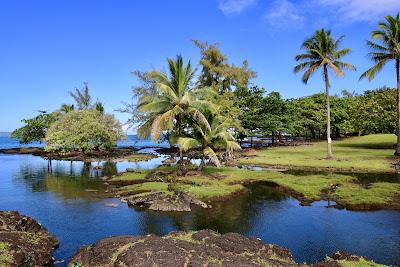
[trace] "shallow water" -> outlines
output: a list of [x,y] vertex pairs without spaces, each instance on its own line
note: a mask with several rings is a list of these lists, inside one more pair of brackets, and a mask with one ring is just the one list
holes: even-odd
[[[87,164],[65,161],[53,161],[52,174],[47,171],[47,161],[30,155],[8,155],[0,154],[0,210],[17,210],[24,214],[32,216],[48,228],[60,241],[60,246],[55,252],[55,259],[66,261],[59,266],[65,265],[68,259],[80,246],[89,244],[106,237],[117,235],[165,234],[174,230],[190,230],[211,229],[222,233],[229,232],[237,232],[250,236],[256,236],[269,243],[273,243],[289,248],[298,262],[315,262],[338,250],[342,250],[367,257],[381,263],[400,265],[400,212],[392,211],[357,212],[324,208],[325,202],[314,203],[312,207],[301,207],[296,199],[276,192],[268,186],[256,185],[249,187],[251,194],[246,194],[224,203],[215,203],[213,209],[206,210],[196,207],[192,213],[164,213],[133,209],[115,199],[103,199],[102,195],[108,188],[100,178],[128,168],[152,168],[161,162],[160,158],[145,162],[138,163],[120,162],[116,164],[103,162]],[[102,172],[92,168],[99,164],[105,168]],[[110,203],[120,204],[117,208],[106,207]]]

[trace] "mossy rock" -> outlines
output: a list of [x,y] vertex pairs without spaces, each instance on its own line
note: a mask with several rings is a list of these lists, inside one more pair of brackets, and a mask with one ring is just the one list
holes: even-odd
[[53,251],[58,245],[58,241],[54,236],[50,235],[48,231],[31,217],[20,215],[17,211],[10,212],[0,211],[0,266],[4,267],[13,266],[44,266],[52,264],[53,260],[52,255]]

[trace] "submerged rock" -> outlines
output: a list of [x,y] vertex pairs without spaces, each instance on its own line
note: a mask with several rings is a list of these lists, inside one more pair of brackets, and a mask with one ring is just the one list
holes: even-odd
[[30,217],[21,215],[15,211],[8,212],[0,211],[0,266],[44,266],[53,263],[52,252],[58,245],[58,240],[53,236],[41,225],[37,221]]
[[169,194],[162,192],[156,192],[152,193],[147,193],[130,196],[126,199],[129,206],[147,206],[150,210],[167,211],[191,211],[191,204],[198,205],[204,208],[208,208],[210,206],[205,203],[199,200],[193,198],[183,193],[178,195],[176,194]]

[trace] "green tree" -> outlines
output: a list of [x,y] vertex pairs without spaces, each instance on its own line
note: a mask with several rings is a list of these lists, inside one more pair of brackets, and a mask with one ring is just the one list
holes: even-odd
[[83,153],[89,153],[96,150],[108,150],[116,145],[116,141],[125,138],[121,124],[111,115],[101,113],[95,110],[74,110],[62,115],[58,120],[51,124],[47,132],[44,140],[47,144],[45,148],[46,151],[68,152],[75,151],[79,151]]
[[262,118],[263,102],[263,95],[265,92],[264,88],[261,88],[257,86],[252,87],[248,88],[247,87],[236,90],[235,94],[237,98],[237,104],[240,109],[239,117],[242,126],[246,132],[246,133],[251,139],[251,147],[252,145],[253,136],[260,131],[261,126],[260,121],[261,116]]
[[371,32],[372,39],[377,40],[379,43],[371,41],[367,41],[367,44],[372,51],[368,55],[375,64],[369,69],[361,75],[360,79],[367,78],[371,81],[382,69],[388,62],[392,60],[395,62],[397,85],[397,138],[396,155],[400,155],[400,12],[394,17],[389,15],[385,17],[385,21],[379,23],[378,25],[379,29]]
[[56,113],[48,113],[45,111],[39,111],[40,114],[30,119],[23,119],[22,121],[25,125],[13,131],[11,135],[14,138],[18,139],[20,143],[26,144],[31,143],[36,141],[38,142],[42,142],[50,126],[57,118]]
[[323,72],[323,77],[325,84],[326,97],[327,115],[327,142],[328,158],[333,157],[331,143],[331,129],[330,125],[331,121],[330,116],[330,107],[329,90],[330,86],[328,70],[330,70],[339,77],[344,76],[344,70],[355,70],[354,66],[346,62],[340,61],[340,59],[351,51],[349,48],[339,49],[339,46],[344,37],[342,36],[336,40],[332,36],[330,30],[321,29],[316,31],[314,35],[302,43],[302,49],[304,49],[306,53],[297,55],[295,59],[299,64],[295,66],[294,71],[296,73],[304,70],[305,71],[302,77],[302,82],[307,83],[311,75],[317,70],[322,68]]
[[[187,119],[190,118],[209,129],[210,127],[207,120],[201,111],[205,109],[214,109],[210,103],[197,99],[191,84],[195,71],[191,67],[190,61],[184,68],[183,64],[183,60],[181,56],[177,56],[177,60],[168,59],[169,71],[169,75],[159,71],[154,71],[149,74],[155,82],[154,86],[157,90],[154,94],[144,95],[139,99],[137,110],[145,115],[144,120],[138,128],[138,135],[144,139],[151,135],[153,140],[159,139],[163,131],[167,131],[169,136],[173,135],[178,136],[184,135],[187,127]],[[183,159],[183,154],[181,153],[181,159]]]
[[201,70],[197,84],[201,88],[208,87],[213,89],[218,94],[210,94],[207,99],[218,106],[221,114],[227,118],[227,122],[232,126],[230,128],[235,129],[237,133],[243,130],[239,119],[240,113],[240,109],[237,104],[237,98],[236,91],[248,88],[251,80],[256,77],[256,73],[250,69],[247,60],[244,60],[241,66],[237,66],[229,63],[227,56],[223,54],[217,44],[211,44],[194,40],[194,44],[200,49],[200,60]]
[[205,159],[208,158],[215,166],[219,167],[221,164],[220,160],[217,154],[217,149],[225,149],[225,154],[228,160],[232,157],[232,151],[241,149],[239,145],[236,142],[234,137],[228,132],[229,125],[223,117],[209,112],[207,118],[209,122],[210,128],[204,127],[205,125],[193,124],[193,132],[190,137],[179,137],[177,140],[180,150],[185,151],[192,149],[199,148],[202,152],[202,159],[199,168],[201,172],[205,165]]
[[263,133],[271,135],[272,139],[272,143],[275,143],[277,135],[280,135],[282,132],[287,130],[286,123],[287,118],[286,103],[281,97],[280,92],[272,92],[262,99],[262,107],[260,117],[259,115],[260,124]]

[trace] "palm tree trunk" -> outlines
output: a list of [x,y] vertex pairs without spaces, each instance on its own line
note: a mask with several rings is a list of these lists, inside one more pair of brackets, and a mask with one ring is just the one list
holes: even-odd
[[324,74],[325,84],[326,94],[327,114],[327,154],[327,158],[331,158],[333,157],[331,143],[332,143],[331,138],[330,113],[330,106],[329,87],[329,83],[327,66],[325,64],[324,66]]
[[397,85],[397,143],[395,155],[400,155],[400,61],[398,58],[396,61],[396,67]]
[[204,154],[203,154],[200,165],[199,166],[198,171],[201,172],[202,172],[203,169],[205,165],[205,158]]

